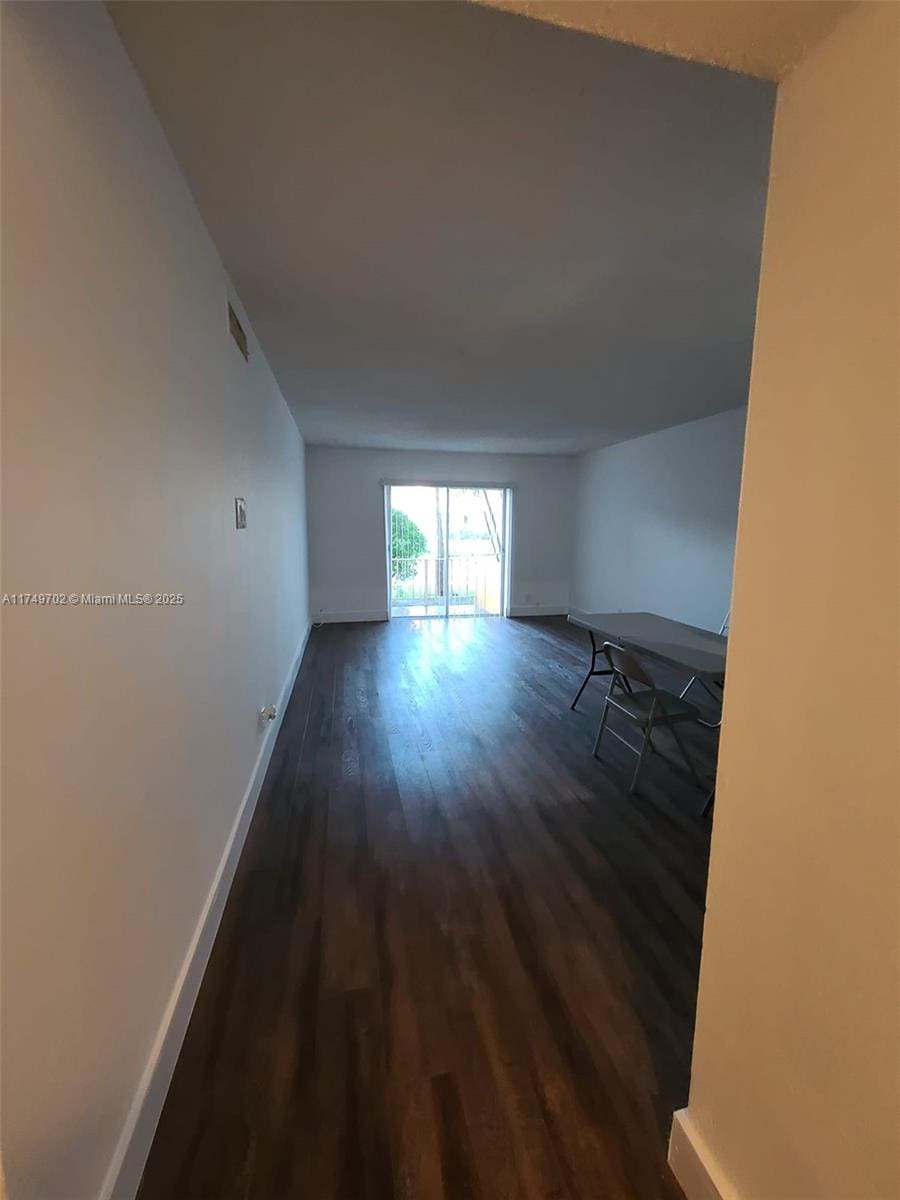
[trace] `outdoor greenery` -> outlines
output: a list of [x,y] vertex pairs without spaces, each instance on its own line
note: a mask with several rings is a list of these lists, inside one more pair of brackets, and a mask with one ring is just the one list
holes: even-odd
[[427,539],[416,523],[403,512],[392,508],[391,513],[392,556],[391,573],[394,580],[408,580],[416,576],[416,559],[425,554],[427,547]]

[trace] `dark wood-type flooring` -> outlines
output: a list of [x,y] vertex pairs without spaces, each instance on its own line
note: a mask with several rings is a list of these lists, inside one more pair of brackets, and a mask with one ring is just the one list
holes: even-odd
[[[611,738],[601,764],[590,753],[606,680],[592,680],[577,713],[568,707],[587,662],[587,637],[561,620],[454,619],[314,629],[269,769],[144,1175],[139,1200],[508,1200],[673,1200],[681,1195],[664,1159],[671,1112],[686,1103],[711,822],[696,817],[704,797],[684,774],[651,755],[638,797],[625,795],[633,758]],[[710,761],[716,738],[698,727],[688,739]]]

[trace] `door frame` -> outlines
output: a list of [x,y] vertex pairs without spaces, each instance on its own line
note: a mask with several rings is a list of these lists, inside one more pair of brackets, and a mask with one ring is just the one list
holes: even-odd
[[[509,617],[511,581],[512,540],[515,485],[499,482],[425,480],[421,479],[383,479],[381,483],[384,499],[386,609],[389,621],[394,619],[392,608],[391,566],[392,552],[391,493],[392,487],[427,487],[445,490],[445,525],[449,528],[449,490],[454,489],[463,489],[501,490],[502,494],[502,540],[500,570],[500,616]],[[446,582],[443,614],[416,619],[450,619],[449,574],[449,540],[448,536],[444,557]]]

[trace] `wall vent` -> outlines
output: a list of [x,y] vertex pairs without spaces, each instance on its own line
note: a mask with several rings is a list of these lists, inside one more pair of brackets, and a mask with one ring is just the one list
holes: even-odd
[[233,337],[245,360],[249,360],[249,354],[247,337],[239,319],[230,303],[229,302],[228,307],[229,328]]

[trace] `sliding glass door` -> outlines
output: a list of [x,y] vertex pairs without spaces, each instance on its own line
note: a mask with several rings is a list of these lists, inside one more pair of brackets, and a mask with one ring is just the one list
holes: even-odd
[[508,489],[438,485],[391,485],[387,487],[386,507],[388,520],[391,617],[461,616],[502,615],[506,609],[506,527],[509,516]]
[[500,615],[503,610],[503,540],[504,494],[502,489],[469,488],[448,488],[447,554],[448,558],[448,615]]
[[387,489],[388,501],[390,548],[390,616],[447,616],[446,528],[447,514],[446,489],[429,486],[391,486]]

